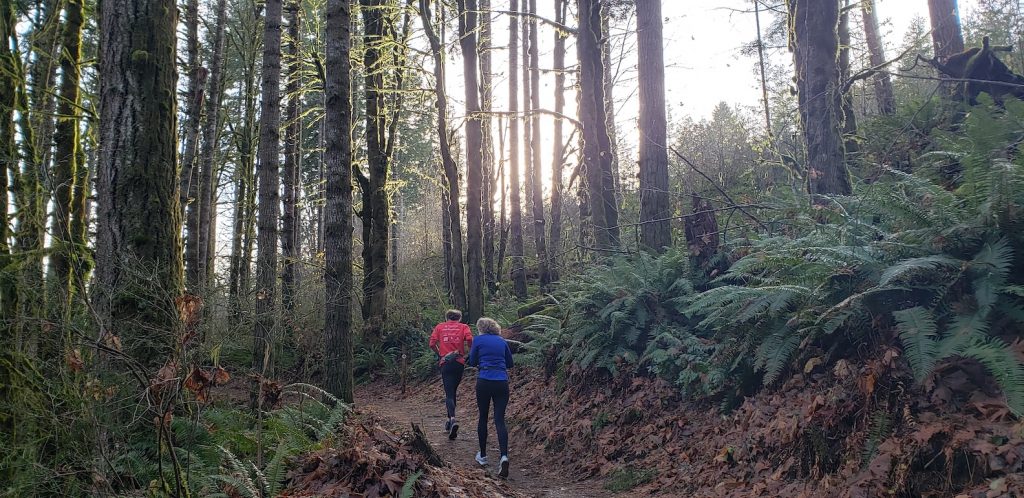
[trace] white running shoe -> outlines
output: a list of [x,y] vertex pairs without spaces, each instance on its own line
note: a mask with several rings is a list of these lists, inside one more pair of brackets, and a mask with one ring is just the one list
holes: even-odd
[[499,464],[499,470],[498,475],[502,478],[507,478],[509,474],[509,460],[507,454],[501,457]]
[[477,452],[475,458],[476,462],[481,466],[486,466],[487,464],[487,457],[485,456],[480,456],[482,455],[478,452]]

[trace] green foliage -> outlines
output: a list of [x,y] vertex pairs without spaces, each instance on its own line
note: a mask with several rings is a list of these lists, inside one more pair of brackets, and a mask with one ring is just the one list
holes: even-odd
[[731,268],[710,282],[707,290],[696,294],[686,277],[687,258],[675,252],[657,258],[645,254],[614,260],[565,283],[557,298],[561,312],[557,318],[535,315],[528,331],[536,337],[529,347],[533,361],[543,361],[553,349],[571,372],[599,372],[616,376],[629,365],[673,381],[688,397],[718,399],[727,407],[749,392],[757,381],[766,386],[782,380],[790,367],[814,356],[830,359],[854,355],[887,342],[900,343],[913,378],[921,382],[955,358],[982,364],[1001,389],[1012,412],[1024,415],[1024,367],[1006,343],[1020,334],[1024,311],[1024,156],[1011,151],[1024,131],[1024,103],[1012,101],[1004,111],[982,106],[972,109],[959,133],[940,133],[937,142],[945,147],[927,154],[920,160],[942,162],[947,173],[952,161],[958,174],[950,190],[928,177],[882,167],[872,184],[858,184],[853,196],[835,198],[827,209],[812,209],[780,200],[776,208],[791,214],[785,233],[753,237],[733,249]]

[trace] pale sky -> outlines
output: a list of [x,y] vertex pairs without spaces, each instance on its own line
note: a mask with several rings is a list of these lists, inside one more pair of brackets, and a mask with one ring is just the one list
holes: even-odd
[[[744,105],[759,105],[760,94],[759,81],[755,72],[756,58],[741,55],[740,47],[756,38],[755,21],[750,0],[727,0],[705,1],[663,0],[664,30],[666,53],[667,101],[675,107],[682,106],[675,114],[687,114],[697,119],[708,116],[719,101]],[[895,47],[902,43],[905,31],[915,14],[927,18],[927,0],[875,0],[889,57],[895,55]],[[960,0],[960,16],[964,17],[974,4],[974,0]],[[770,16],[762,11],[762,30],[766,32]],[[851,31],[860,31],[860,26],[851,26]]]

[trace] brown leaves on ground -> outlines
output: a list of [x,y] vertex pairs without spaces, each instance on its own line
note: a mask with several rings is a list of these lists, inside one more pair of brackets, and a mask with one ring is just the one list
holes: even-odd
[[949,398],[957,402],[955,410],[946,403],[936,405],[900,371],[894,371],[889,351],[880,351],[877,359],[858,366],[846,360],[820,369],[818,364],[789,379],[781,388],[749,397],[729,415],[722,415],[716,406],[683,403],[674,387],[661,380],[625,375],[609,380],[590,379],[583,387],[561,389],[536,374],[515,383],[509,414],[514,437],[529,437],[555,462],[577,469],[577,477],[604,476],[628,467],[655,471],[655,478],[632,491],[637,496],[651,495],[727,497],[786,496],[798,497],[951,496],[961,492],[970,497],[1004,496],[993,489],[1017,489],[1024,480],[1024,425],[1013,425],[1001,399],[976,391],[971,395],[958,390],[978,387],[968,383],[945,385]]
[[514,491],[505,486],[465,470],[452,467],[439,467],[427,463],[427,456],[415,448],[412,432],[396,435],[385,429],[379,420],[367,414],[356,413],[344,426],[336,441],[323,449],[301,457],[288,474],[286,487],[280,496],[288,497],[359,496],[369,498],[399,495],[405,484],[414,478],[414,497],[448,497],[459,496],[494,497],[517,496]]

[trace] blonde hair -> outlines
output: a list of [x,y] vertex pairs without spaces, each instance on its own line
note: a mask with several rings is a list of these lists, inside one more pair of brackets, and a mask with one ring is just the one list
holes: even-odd
[[481,334],[485,334],[496,335],[500,333],[501,328],[499,324],[493,319],[486,317],[481,317],[477,322],[477,331]]
[[458,321],[462,319],[462,314],[460,310],[455,309],[451,309],[446,311],[445,315],[447,320]]

